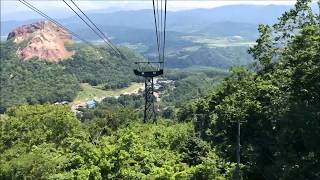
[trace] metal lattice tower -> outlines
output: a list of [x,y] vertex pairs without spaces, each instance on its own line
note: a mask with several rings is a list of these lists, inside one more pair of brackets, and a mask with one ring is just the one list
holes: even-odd
[[[155,122],[156,121],[156,117],[155,102],[156,99],[154,95],[154,78],[163,74],[163,68],[160,67],[162,67],[161,62],[136,62],[137,65],[138,63],[139,68],[134,70],[135,75],[144,77],[145,85],[145,90],[144,94],[145,100],[144,117],[144,121],[145,123],[149,121]],[[146,67],[140,67],[143,65],[149,65],[151,64],[155,64],[159,65],[159,67],[151,66],[151,69]]]
[[155,99],[153,92],[154,94],[154,86],[153,77],[149,77],[151,78],[145,78],[145,102],[144,117],[144,121],[146,124],[147,120],[152,120],[154,123],[156,119],[155,105],[154,107]]
[[154,21],[156,38],[157,50],[158,61],[154,62],[150,61],[140,62],[136,62],[138,68],[134,70],[135,75],[144,77],[145,81],[145,94],[144,92],[145,99],[144,122],[151,121],[155,122],[156,120],[155,102],[154,89],[154,78],[163,74],[164,64],[165,51],[166,29],[166,24],[167,4],[167,0],[161,0],[159,3],[159,0],[152,0],[153,7]]

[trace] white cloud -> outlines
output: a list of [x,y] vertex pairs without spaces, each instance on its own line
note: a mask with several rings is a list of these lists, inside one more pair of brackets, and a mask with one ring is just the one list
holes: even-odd
[[[249,1],[231,0],[215,0],[207,1],[209,0],[187,1],[182,0],[178,1],[172,0],[168,0],[168,11],[176,11],[189,9],[202,8],[210,8],[227,5],[240,4],[257,4],[261,5],[280,4],[284,4],[286,5],[295,3],[295,1],[285,0],[279,0],[263,1],[257,0],[253,1],[253,0]],[[152,0],[136,1],[114,1],[98,0],[84,1],[74,0],[82,9],[87,10],[104,9],[109,8],[113,8],[127,10],[148,9],[152,8]],[[30,10],[18,1],[6,1],[1,0],[1,15],[12,14],[10,13],[24,11],[28,11]],[[28,1],[40,9],[44,11],[52,10],[57,9],[66,8],[66,5],[61,1],[63,0],[58,1],[54,0],[48,1],[37,0],[39,1]]]

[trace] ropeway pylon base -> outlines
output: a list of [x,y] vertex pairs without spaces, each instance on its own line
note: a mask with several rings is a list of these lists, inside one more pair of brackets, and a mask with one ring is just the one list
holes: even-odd
[[156,116],[155,107],[154,103],[155,99],[153,92],[154,94],[154,81],[153,77],[145,77],[145,94],[144,92],[145,100],[144,118],[144,121],[145,123],[149,121],[155,122],[156,120]]

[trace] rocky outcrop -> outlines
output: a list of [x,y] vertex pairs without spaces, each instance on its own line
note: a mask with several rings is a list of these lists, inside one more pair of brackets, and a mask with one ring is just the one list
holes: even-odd
[[51,61],[56,62],[70,57],[75,53],[66,50],[65,45],[67,43],[71,43],[72,37],[68,32],[52,23],[48,21],[42,21],[31,24],[22,26],[15,29],[14,31],[10,32],[7,39],[12,41],[18,44],[23,44],[23,46],[18,49],[17,53],[22,59],[27,60],[34,57],[38,57],[40,60]]

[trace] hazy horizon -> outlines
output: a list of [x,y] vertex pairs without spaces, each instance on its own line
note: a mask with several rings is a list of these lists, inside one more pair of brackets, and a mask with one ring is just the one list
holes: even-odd
[[[218,0],[214,1],[168,1],[168,11],[179,11],[195,9],[206,9],[224,6],[233,5],[293,5],[296,1],[281,1],[277,0],[267,1],[223,1]],[[90,12],[102,12],[106,13],[111,12],[127,10],[133,10],[152,9],[152,1],[87,1],[76,1],[79,6],[85,11]],[[20,17],[19,14],[23,13],[32,12],[27,7],[18,1],[1,1],[1,21],[22,20],[39,17],[36,13],[28,15],[28,17]],[[65,4],[61,1],[28,1],[35,6],[43,11],[46,11],[49,15],[54,16],[58,18],[67,17],[73,16],[72,12],[69,11]],[[68,10],[63,13],[60,12],[66,10]]]

